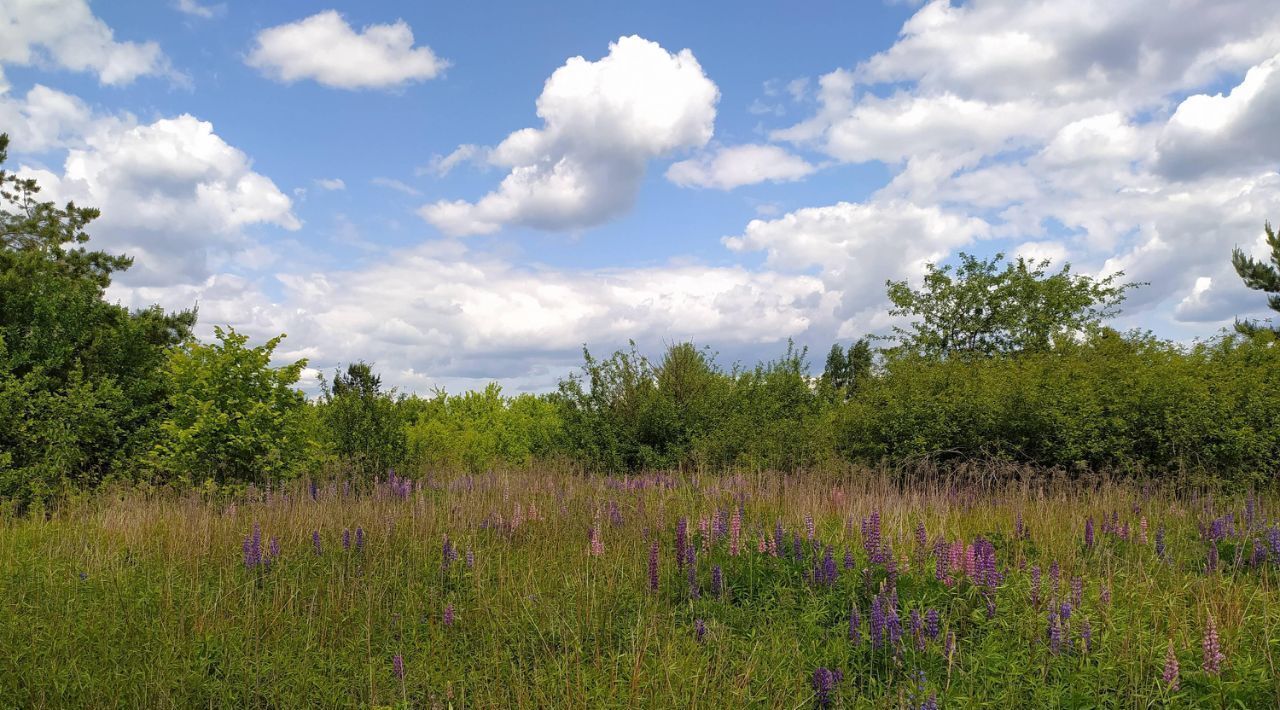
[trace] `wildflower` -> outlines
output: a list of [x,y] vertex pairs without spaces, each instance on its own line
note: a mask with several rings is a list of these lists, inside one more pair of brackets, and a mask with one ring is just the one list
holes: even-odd
[[885,615],[882,606],[881,597],[878,595],[872,598],[870,618],[870,628],[871,644],[874,649],[879,649],[883,644],[886,621]]
[[1221,664],[1225,659],[1225,655],[1222,651],[1218,632],[1214,616],[1209,616],[1206,623],[1203,641],[1203,669],[1210,675],[1218,675],[1221,670]]
[[944,641],[943,656],[949,661],[951,660],[956,649],[956,636],[954,631],[950,631],[947,635]]
[[1056,596],[1060,583],[1061,570],[1058,562],[1055,560],[1051,565],[1049,570],[1050,584],[1050,591],[1052,596]]
[[830,706],[832,699],[831,695],[836,681],[835,676],[831,670],[824,667],[820,667],[813,672],[812,685],[814,689],[816,703],[819,708],[825,708]]
[[246,569],[253,569],[261,562],[261,554],[260,549],[255,542],[252,533],[244,538],[242,546],[243,559]]
[[1105,606],[1109,605],[1111,601],[1111,589],[1110,582],[1108,581],[1101,585],[1099,593],[1099,599],[1100,605]]
[[603,545],[598,527],[594,525],[589,527],[589,552],[591,556],[600,557],[603,553]]
[[1179,687],[1179,663],[1175,653],[1172,639],[1169,639],[1167,648],[1162,679],[1171,691],[1176,691]]
[[794,535],[793,534],[792,547],[793,557],[797,560],[803,559],[803,549],[801,539],[798,534]]
[[836,563],[833,556],[832,548],[828,545],[825,549],[822,564],[823,577],[826,584],[831,584],[835,582],[838,574]]
[[468,549],[465,554],[465,562],[468,569],[473,569],[475,565],[475,555],[474,550]]
[[314,530],[312,537],[313,549],[316,555],[318,556],[322,555],[322,547],[320,534],[318,530]]
[[714,596],[719,596],[724,592],[723,573],[721,567],[717,565],[712,566],[711,587],[711,591]]
[[342,544],[344,551],[349,551],[351,546],[351,534],[349,529],[344,529],[342,537]]
[[1215,571],[1218,563],[1219,557],[1218,549],[1216,541],[1210,543],[1207,557],[1206,566],[1206,571],[1209,572]]
[[1159,559],[1164,560],[1165,558],[1166,547],[1165,540],[1165,529],[1162,525],[1156,532],[1155,541],[1155,553]]
[[860,614],[857,606],[855,603],[852,608],[851,615],[849,621],[849,640],[855,645],[861,644],[861,633],[860,629],[861,623]]
[[1041,570],[1038,565],[1032,567],[1030,571],[1030,589],[1031,603],[1033,607],[1038,608],[1040,603],[1041,581]]
[[780,519],[775,522],[775,527],[772,545],[772,550],[775,557],[785,551],[784,548],[784,530]]
[[1083,579],[1077,576],[1072,578],[1071,583],[1071,602],[1072,606],[1079,607],[1082,601],[1083,593]]
[[357,527],[355,537],[355,548],[358,553],[363,551],[365,536],[362,527]]
[[925,632],[929,639],[933,640],[936,639],[940,631],[940,614],[936,608],[929,608],[925,615]]
[[806,514],[804,520],[807,538],[808,542],[814,542],[816,535],[816,529],[814,520],[811,514]]
[[925,647],[924,620],[918,609],[912,609],[910,616],[910,628],[916,643],[917,650],[923,651]]
[[392,659],[393,671],[397,679],[403,680],[405,673],[403,658],[401,654],[395,654]]
[[1087,654],[1090,652],[1092,635],[1090,621],[1086,618],[1081,621],[1081,627],[1079,633],[1083,648],[1084,653]]
[[1094,526],[1093,517],[1088,517],[1085,524],[1084,535],[1085,546],[1089,548],[1093,547],[1094,543]]
[[695,639],[699,644],[704,643],[706,632],[705,622],[701,619],[695,619]]
[[451,602],[445,606],[443,613],[443,622],[446,627],[451,627],[455,621],[455,613],[453,604]]
[[729,523],[730,551],[731,555],[736,556],[740,554],[740,548],[741,526],[742,522],[740,509],[735,508]]
[[1057,613],[1051,608],[1048,617],[1048,625],[1047,632],[1051,654],[1058,654],[1062,641],[1062,629],[1058,622]]
[[879,561],[879,556],[881,537],[881,521],[879,511],[872,511],[870,517],[863,520],[862,527],[862,532],[864,548],[867,552],[869,558],[874,563]]
[[927,544],[927,532],[923,520],[917,522],[915,533],[917,547],[924,548]]
[[685,557],[686,548],[688,545],[688,519],[682,516],[677,523],[675,540],[676,556],[677,565],[679,570],[683,571],[687,561]]
[[1139,522],[1139,542],[1145,546],[1148,542],[1148,523],[1147,519],[1144,515]]
[[659,544],[656,539],[651,542],[649,554],[648,569],[649,583],[650,591],[657,592],[659,588]]
[[309,494],[313,501],[318,500],[318,488],[316,483],[314,479],[309,481]]
[[1016,516],[1015,525],[1015,539],[1023,539],[1025,531],[1023,516],[1021,511],[1019,511]]
[[843,564],[844,569],[849,570],[853,569],[855,566],[855,561],[854,556],[851,550],[846,550],[844,557]]

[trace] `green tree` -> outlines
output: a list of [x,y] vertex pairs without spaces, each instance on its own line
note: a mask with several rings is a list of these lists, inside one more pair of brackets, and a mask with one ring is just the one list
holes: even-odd
[[323,393],[321,408],[327,442],[334,453],[359,473],[367,477],[380,475],[392,467],[401,465],[406,456],[406,439],[394,391],[382,391],[380,378],[368,363],[362,361],[348,365],[345,373],[336,370],[331,387],[322,380],[321,384]]
[[168,416],[161,425],[161,436],[152,453],[152,465],[164,472],[197,481],[263,483],[292,475],[303,461],[307,443],[304,433],[305,397],[295,386],[307,361],[303,360],[280,367],[271,367],[271,355],[285,336],[274,337],[258,347],[248,347],[248,338],[232,329],[215,328],[216,343],[206,345],[191,341],[171,354],[166,369],[171,385]]
[[[150,448],[168,395],[161,371],[170,350],[188,337],[196,317],[193,310],[168,315],[157,307],[134,311],[106,301],[104,294],[114,274],[131,266],[129,257],[86,248],[88,226],[99,214],[96,209],[40,201],[37,182],[0,170],[0,496],[26,502],[47,498],[68,487],[96,484],[108,475],[133,469],[131,463]],[[8,138],[0,133],[0,166],[7,157]]]
[[[1237,273],[1249,289],[1262,291],[1268,294],[1267,303],[1272,310],[1280,311],[1280,238],[1268,221],[1264,226],[1266,241],[1270,251],[1269,261],[1254,260],[1237,246],[1232,253],[1232,263]],[[1237,320],[1235,326],[1237,331],[1248,335],[1256,333],[1261,330],[1270,330],[1280,333],[1280,326],[1263,326],[1254,321],[1245,321]]]
[[1051,274],[1049,259],[1036,262],[1021,258],[1000,267],[1005,255],[999,253],[987,261],[961,252],[959,267],[928,265],[922,289],[911,289],[906,281],[887,281],[888,297],[893,304],[889,314],[914,318],[909,328],[894,327],[894,339],[900,351],[912,351],[932,357],[983,356],[1021,352],[1044,352],[1078,335],[1096,330],[1104,321],[1116,315],[1127,291],[1139,284],[1120,283],[1121,271],[1100,279],[1073,274],[1069,264]]
[[833,345],[827,357],[820,383],[824,390],[837,399],[848,396],[870,376],[873,360],[873,355],[868,338],[860,338],[846,350],[837,343]]

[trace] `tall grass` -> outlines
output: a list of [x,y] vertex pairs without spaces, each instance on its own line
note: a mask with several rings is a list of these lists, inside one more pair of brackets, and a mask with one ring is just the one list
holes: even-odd
[[[1231,498],[1201,496],[1134,484],[1056,482],[1041,478],[987,485],[930,479],[907,485],[887,473],[858,470],[837,477],[779,476],[585,478],[554,472],[514,472],[358,486],[335,482],[248,493],[231,499],[188,494],[121,492],[69,505],[47,518],[12,518],[0,523],[0,707],[811,707],[819,702],[812,679],[819,667],[842,671],[829,699],[837,707],[920,707],[934,695],[942,707],[1273,707],[1280,704],[1276,657],[1280,652],[1280,538],[1271,538],[1280,498]],[[979,536],[993,544],[1001,580],[990,582],[947,568],[949,582],[936,579],[938,541],[971,543]],[[896,597],[903,637],[872,647],[873,599]],[[678,570],[673,540],[684,517],[696,552],[697,599],[692,598],[688,573]],[[1217,675],[1203,670],[1203,636],[1212,616],[1227,660]],[[1075,576],[1083,585],[1056,649],[1049,634],[1049,610],[1071,600]],[[268,564],[246,566],[246,539],[258,524],[263,556],[277,537],[280,554]],[[717,533],[741,505],[743,553],[730,556],[728,535]],[[909,614],[939,611],[940,634],[917,638]],[[863,520],[879,512],[884,549],[864,545]],[[813,579],[828,545],[839,568],[833,583]],[[1161,678],[1170,641],[1180,666],[1176,690]],[[779,556],[758,550],[780,522],[786,533]],[[649,591],[650,542],[659,541],[658,591]],[[1033,603],[1031,568],[1039,566],[1044,586]],[[598,530],[602,554],[592,555],[587,530]],[[721,567],[725,590],[712,589],[712,566]],[[849,618],[857,608],[859,643],[850,640]],[[1060,565],[1060,587],[1049,590],[1049,568]],[[1154,537],[1164,528],[1165,555],[1157,556]],[[1217,566],[1206,570],[1211,544],[1218,548]],[[1083,534],[1089,519],[1096,528],[1092,547]],[[917,524],[925,526],[927,543],[916,544]],[[458,559],[446,565],[446,536]],[[814,521],[815,541],[808,540],[806,516]],[[402,679],[392,661],[403,657]]]

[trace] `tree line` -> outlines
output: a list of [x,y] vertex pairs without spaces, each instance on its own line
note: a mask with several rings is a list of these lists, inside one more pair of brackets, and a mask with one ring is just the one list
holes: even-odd
[[[384,386],[373,365],[356,361],[322,379],[320,397],[310,401],[297,387],[306,361],[273,367],[272,356],[284,335],[256,345],[232,328],[217,328],[212,343],[194,339],[195,311],[129,310],[104,298],[113,275],[130,267],[130,258],[88,248],[88,228],[98,210],[41,201],[37,183],[0,170],[0,497],[21,508],[115,480],[187,485],[265,483],[323,471],[373,478],[391,469],[473,471],[552,462],[590,472],[614,473],[651,469],[796,471],[855,463],[888,464],[924,459],[944,464],[987,458],[1078,471],[1103,469],[1139,475],[1197,474],[1254,483],[1272,479],[1280,452],[1280,352],[1270,324],[1239,321],[1235,330],[1188,346],[1137,331],[1119,332],[1108,325],[1134,285],[1118,274],[1095,280],[1043,261],[962,255],[955,266],[930,265],[919,288],[904,281],[886,283],[892,314],[905,323],[885,335],[832,346],[819,372],[805,349],[788,343],[774,359],[748,366],[721,363],[713,350],[686,341],[670,345],[654,360],[633,344],[601,359],[584,348],[582,365],[549,394],[505,396],[497,385],[461,394],[404,395]],[[1237,249],[1231,259],[1247,286],[1268,293],[1270,307],[1280,311],[1280,238],[1266,225],[1271,261],[1257,261]],[[0,133],[0,167],[9,141]]]

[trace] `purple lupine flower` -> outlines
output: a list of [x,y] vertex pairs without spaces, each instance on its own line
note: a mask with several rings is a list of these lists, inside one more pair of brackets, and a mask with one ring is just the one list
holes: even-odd
[[393,672],[397,679],[402,680],[404,679],[405,673],[403,658],[401,654],[395,654],[392,660]]
[[1213,616],[1209,616],[1207,620],[1202,644],[1203,648],[1203,669],[1210,675],[1216,676],[1220,673],[1222,663],[1225,659],[1225,655],[1222,651],[1216,623]]
[[870,633],[872,648],[879,649],[883,644],[886,620],[880,596],[876,595],[872,600],[870,615]]
[[475,565],[475,555],[474,550],[468,549],[465,554],[465,563],[468,569],[473,569]]
[[1216,570],[1219,559],[1218,547],[1216,541],[1212,541],[1210,544],[1207,556],[1206,565],[1206,572],[1212,572]]
[[984,592],[983,596],[986,603],[986,611],[988,619],[994,619],[997,613],[996,598],[995,591],[992,589]]
[[1253,546],[1250,561],[1250,566],[1257,568],[1266,562],[1267,556],[1267,552],[1264,544],[1260,538],[1253,539]]
[[891,548],[885,545],[882,549],[882,555],[884,562],[888,583],[892,585],[896,584],[897,576],[897,561]]
[[1081,604],[1083,596],[1083,578],[1076,576],[1071,579],[1071,605],[1078,608]]
[[1251,493],[1246,496],[1244,518],[1246,529],[1251,530],[1255,521],[1256,506],[1255,499],[1252,493]]
[[915,529],[916,543],[919,548],[924,548],[927,544],[927,532],[923,520],[919,520]]
[[705,622],[701,619],[695,619],[695,640],[700,644],[704,643],[706,632]]
[[1100,605],[1105,606],[1109,605],[1111,601],[1111,589],[1109,581],[1105,581],[1100,585],[1099,598]]
[[811,514],[806,513],[804,521],[807,539],[809,542],[813,542],[816,538],[816,528],[814,520]]
[[936,640],[940,632],[940,614],[936,608],[929,608],[925,615],[925,632],[929,639]]
[[829,668],[821,667],[814,671],[812,679],[812,685],[814,689],[816,703],[819,708],[825,708],[830,706],[832,699],[831,695],[835,684],[835,676]]
[[313,502],[318,500],[318,487],[316,482],[313,478],[309,482],[309,492]]
[[846,550],[843,562],[843,566],[845,570],[851,570],[856,566],[854,556],[851,550]]
[[1172,638],[1168,642],[1162,679],[1171,691],[1176,691],[1179,687],[1179,663],[1174,648]]
[[1022,511],[1019,511],[1016,516],[1015,523],[1015,539],[1021,539],[1024,537],[1025,529]]
[[1165,540],[1165,529],[1163,525],[1156,531],[1155,542],[1155,553],[1159,559],[1164,560],[1165,558],[1166,547]]
[[896,599],[884,605],[884,611],[885,627],[887,638],[889,645],[896,649],[900,642],[903,630],[896,605]]
[[688,519],[682,516],[677,523],[675,539],[675,547],[677,567],[681,571],[683,571],[686,563],[685,555],[688,544]]
[[1084,618],[1081,623],[1079,633],[1083,648],[1084,653],[1089,654],[1091,647],[1091,636],[1092,638],[1091,626],[1088,618]]
[[1278,562],[1280,562],[1280,525],[1274,525],[1267,530],[1268,538],[1268,542],[1271,556]]
[[621,526],[624,521],[617,503],[616,501],[611,500],[609,504],[609,511],[608,509],[611,524],[615,526]]
[[355,535],[355,548],[357,553],[363,552],[365,537],[363,528],[358,526]]
[[314,553],[318,556],[322,555],[321,537],[318,529],[313,531],[312,540]]
[[853,645],[858,645],[861,643],[861,622],[859,610],[855,602],[852,608],[849,623],[849,639]]
[[797,534],[793,534],[792,545],[792,550],[794,558],[797,560],[803,559],[803,547],[801,537]]
[[1094,524],[1093,519],[1091,516],[1086,520],[1084,532],[1084,541],[1087,548],[1093,547],[1094,543]]
[[862,534],[864,547],[872,563],[878,563],[880,560],[879,556],[881,539],[881,520],[879,510],[873,510],[869,518],[863,520],[862,527]]
[[923,651],[925,647],[924,620],[918,609],[912,609],[910,613],[910,629],[916,644],[917,651]]
[[1073,608],[1070,602],[1064,600],[1059,607],[1059,615],[1064,624],[1070,620],[1072,614]]
[[1057,593],[1060,583],[1061,570],[1058,562],[1055,559],[1050,566],[1049,572],[1051,597],[1055,597]]
[[947,577],[947,571],[948,559],[946,554],[940,552],[936,552],[935,561],[935,579],[939,581],[945,580]]
[[1047,634],[1051,653],[1056,655],[1059,651],[1062,641],[1062,630],[1059,625],[1056,611],[1051,609],[1048,616],[1048,623]]
[[659,544],[656,539],[651,542],[649,554],[648,568],[649,584],[650,591],[657,592],[659,588]]
[[244,564],[247,569],[254,569],[260,563],[260,549],[255,546],[252,534],[245,536],[242,545],[242,551]]
[[718,565],[713,565],[711,577],[711,592],[713,596],[719,596],[723,594],[724,590],[724,586],[722,568]]
[[822,561],[823,582],[826,584],[831,584],[835,582],[838,575],[837,566],[833,554],[832,548],[828,545],[825,549]]
[[954,631],[949,631],[944,641],[943,655],[948,661],[952,658],[956,648],[956,635]]
[[455,613],[453,604],[451,602],[445,606],[443,613],[443,622],[446,627],[451,627],[455,621]]

